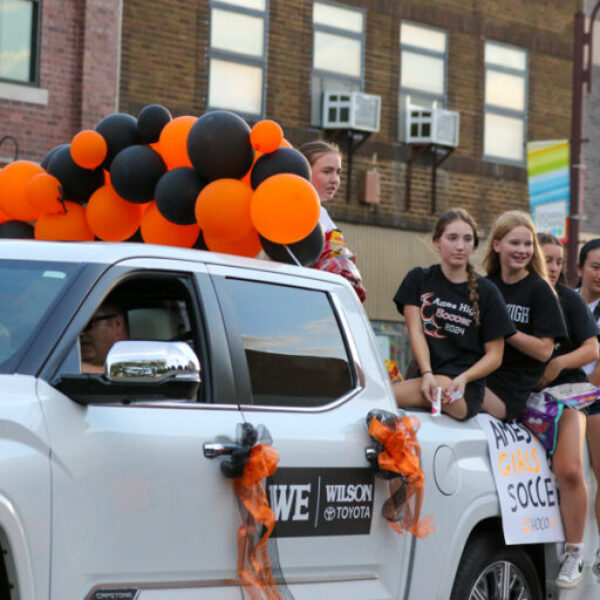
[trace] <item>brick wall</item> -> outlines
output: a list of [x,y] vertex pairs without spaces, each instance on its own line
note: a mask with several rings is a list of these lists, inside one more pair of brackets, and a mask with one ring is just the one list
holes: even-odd
[[[438,168],[436,210],[458,204],[472,210],[485,229],[500,211],[511,208],[528,209],[526,169],[482,161],[483,53],[485,39],[513,44],[529,51],[529,103],[528,134],[529,140],[569,137],[572,34],[572,16],[578,5],[577,0],[550,3],[545,0],[470,0],[349,0],[344,4],[366,8],[365,92],[382,95],[381,131],[367,140],[354,157],[351,202],[345,202],[345,182],[330,209],[337,220],[421,230],[431,226],[431,156],[413,164],[410,210],[406,212],[406,150],[398,144],[399,25],[402,18],[443,28],[449,32],[448,107],[461,113],[460,147]],[[166,11],[161,0],[124,0],[120,107],[134,114],[148,102],[161,102],[177,113],[202,114],[206,107],[206,78],[209,26],[209,3],[173,0]],[[309,127],[312,48],[312,0],[270,0],[266,104],[268,117],[277,120],[295,145],[323,134]],[[375,153],[382,180],[380,206],[369,207],[359,204],[359,189],[364,170],[370,167]]]
[[[40,66],[40,87],[48,92],[48,104],[40,104],[0,98],[0,136],[11,135],[17,138],[20,148],[20,158],[39,161],[49,149],[58,144],[68,142],[80,129],[93,127],[100,118],[114,111],[116,106],[117,82],[119,15],[120,0],[45,0],[42,4],[42,20]],[[0,151],[1,156],[9,155],[12,149],[4,148]]]

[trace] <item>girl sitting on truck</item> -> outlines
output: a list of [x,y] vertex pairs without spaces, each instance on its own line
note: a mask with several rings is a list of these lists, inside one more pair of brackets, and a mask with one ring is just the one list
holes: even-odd
[[476,414],[481,408],[485,387],[484,378],[501,364],[505,336],[514,334],[515,330],[497,288],[487,280],[477,275],[469,260],[478,243],[476,222],[464,209],[449,209],[438,218],[432,238],[440,257],[440,263],[426,268],[414,268],[407,274],[394,297],[398,311],[404,315],[409,335],[412,353],[419,370],[419,377],[394,384],[395,397],[400,407],[430,407],[439,387],[442,392],[442,411],[459,420],[463,420]]
[[[587,489],[583,473],[583,450],[586,426],[585,414],[578,410],[565,407],[558,422],[558,435],[552,462],[552,468],[560,490],[560,507],[566,543],[565,554],[556,583],[561,588],[572,588],[578,584],[583,574],[583,540],[587,508]],[[564,254],[563,245],[554,235],[547,233],[538,233],[538,238],[546,263],[549,281],[556,290],[567,328],[567,336],[556,345],[551,359],[546,366],[542,377],[537,386],[539,389],[567,383],[582,383],[588,381],[582,366],[598,358],[598,329],[583,299],[573,290],[565,285],[562,269]]]

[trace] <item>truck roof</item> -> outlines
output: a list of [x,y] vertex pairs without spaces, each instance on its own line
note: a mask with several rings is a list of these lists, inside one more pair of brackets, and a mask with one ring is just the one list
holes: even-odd
[[224,265],[267,271],[313,279],[327,280],[339,284],[346,281],[343,277],[316,269],[296,266],[269,260],[256,259],[201,250],[182,248],[171,246],[126,242],[119,243],[98,241],[88,242],[74,242],[0,239],[0,259],[27,260],[39,260],[80,263],[114,264],[128,259],[151,258],[171,259],[218,265]]

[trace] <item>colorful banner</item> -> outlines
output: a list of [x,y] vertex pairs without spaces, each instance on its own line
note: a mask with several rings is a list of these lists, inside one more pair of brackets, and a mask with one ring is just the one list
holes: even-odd
[[569,215],[570,195],[569,154],[569,142],[565,140],[529,141],[527,147],[527,163],[529,182],[529,194],[531,215],[537,230],[552,233],[562,241],[566,241],[568,232],[567,225]]
[[537,439],[522,423],[515,421],[507,422],[501,421],[489,415],[481,413],[476,417],[487,437],[490,456],[490,462],[497,488],[500,503],[505,541],[506,545],[555,542],[565,541],[560,513],[558,491],[556,483],[548,462],[546,451]]

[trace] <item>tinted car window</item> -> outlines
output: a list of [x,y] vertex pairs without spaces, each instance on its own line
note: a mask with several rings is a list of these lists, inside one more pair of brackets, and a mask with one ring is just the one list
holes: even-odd
[[227,279],[227,287],[237,318],[237,324],[245,352],[250,376],[254,404],[281,406],[312,407],[327,404],[342,396],[353,388],[353,376],[343,335],[328,295],[323,292],[292,287],[233,279]]
[[36,329],[47,311],[65,287],[77,265],[65,263],[54,263],[34,261],[2,260],[0,264],[0,342],[0,372],[7,372],[9,360],[23,348],[28,338]]

